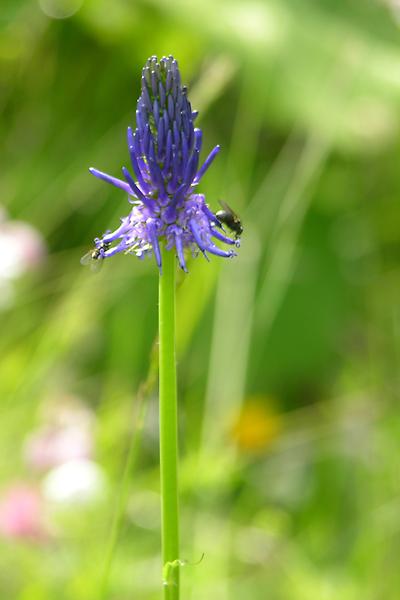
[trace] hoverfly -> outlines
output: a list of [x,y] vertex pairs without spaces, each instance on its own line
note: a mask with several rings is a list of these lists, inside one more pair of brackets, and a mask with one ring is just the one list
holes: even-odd
[[90,250],[80,259],[80,263],[85,266],[89,265],[92,272],[98,272],[102,265],[103,257],[102,252],[107,250],[111,244],[102,242],[99,247],[95,247]]
[[240,237],[243,231],[243,227],[240,218],[225,201],[219,200],[222,210],[216,211],[216,216],[219,222],[227,226],[231,231],[235,233],[235,237],[238,238]]

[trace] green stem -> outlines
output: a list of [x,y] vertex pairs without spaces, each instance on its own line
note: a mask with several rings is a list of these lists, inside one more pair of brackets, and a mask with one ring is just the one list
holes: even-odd
[[162,516],[162,544],[164,600],[179,600],[179,544],[177,464],[178,460],[177,403],[175,345],[175,256],[173,251],[168,251],[163,247],[162,252],[162,262],[163,272],[159,280],[159,415],[160,437],[160,465]]

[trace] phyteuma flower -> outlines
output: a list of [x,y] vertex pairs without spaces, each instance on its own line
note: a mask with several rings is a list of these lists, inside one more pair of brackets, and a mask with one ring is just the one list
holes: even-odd
[[171,56],[159,60],[154,56],[147,60],[142,72],[141,93],[137,103],[135,132],[128,126],[127,138],[133,174],[126,168],[122,168],[125,181],[91,168],[91,173],[128,193],[132,209],[115,231],[96,239],[96,259],[104,259],[121,252],[134,254],[141,258],[152,251],[161,272],[161,257],[160,244],[165,243],[168,250],[175,250],[182,270],[187,271],[184,249],[189,249],[194,256],[200,250],[207,259],[207,253],[230,258],[236,254],[232,249],[226,250],[220,248],[215,244],[215,240],[231,245],[239,246],[239,240],[225,236],[222,223],[206,204],[204,195],[196,192],[198,184],[220,149],[218,145],[212,150],[199,169],[199,160],[202,143],[202,130],[193,126],[196,116],[187,97],[187,88],[182,85],[177,61]]

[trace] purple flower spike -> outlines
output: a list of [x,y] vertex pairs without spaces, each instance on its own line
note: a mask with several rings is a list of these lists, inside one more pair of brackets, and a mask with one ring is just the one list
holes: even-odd
[[129,194],[133,206],[128,216],[123,218],[118,228],[95,240],[99,258],[107,258],[121,252],[134,254],[140,258],[153,252],[160,274],[162,269],[160,245],[165,244],[168,250],[175,250],[180,267],[187,273],[185,251],[189,249],[194,257],[200,252],[208,259],[207,253],[223,257],[231,257],[236,254],[231,250],[224,250],[215,245],[214,241],[238,246],[238,238],[232,239],[221,233],[221,222],[206,204],[204,195],[193,192],[221,148],[216,145],[199,169],[199,160],[202,143],[202,131],[193,125],[198,112],[193,110],[187,96],[187,88],[182,86],[178,65],[172,56],[164,57],[159,61],[154,55],[146,63],[142,71],[141,94],[137,103],[135,131],[128,127],[127,138],[133,176],[124,166],[122,170],[126,182],[91,167],[91,173]]

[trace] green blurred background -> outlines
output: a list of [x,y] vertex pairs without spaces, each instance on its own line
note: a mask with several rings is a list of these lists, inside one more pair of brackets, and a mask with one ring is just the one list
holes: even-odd
[[399,406],[400,292],[400,3],[396,0],[303,0],[136,0],[3,0],[0,9],[0,121],[1,167],[0,190],[0,349],[0,596],[6,600],[147,600],[160,598],[159,508],[156,361],[157,273],[153,261],[117,256],[95,275],[78,263],[96,235],[116,226],[128,208],[125,195],[89,176],[89,165],[117,175],[129,159],[124,134],[134,119],[142,66],[149,55],[173,54],[178,60],[203,132],[205,152],[218,142],[223,150],[201,185],[213,210],[222,197],[242,216],[245,230],[238,258],[230,262],[191,260],[188,277],[180,276],[178,294],[178,348],[181,468],[182,558],[183,600],[338,600],[394,600],[400,597],[400,411]]

